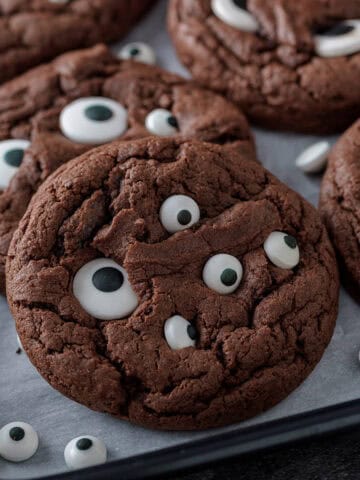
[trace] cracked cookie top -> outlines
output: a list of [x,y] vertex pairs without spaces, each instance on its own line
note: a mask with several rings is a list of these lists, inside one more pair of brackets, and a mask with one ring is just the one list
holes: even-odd
[[32,196],[42,182],[59,166],[94,146],[117,139],[130,139],[153,135],[167,136],[172,135],[225,144],[248,153],[249,157],[254,155],[252,138],[247,121],[239,109],[222,97],[180,77],[153,66],[116,59],[103,44],[88,49],[69,53],[59,57],[51,63],[38,67],[0,87],[0,290],[5,291],[4,267],[8,248],[12,235]]
[[360,2],[356,0],[278,0],[200,0],[196,2],[189,0],[170,0],[168,22],[170,31],[180,58],[198,81],[224,94],[243,107],[253,120],[272,129],[288,129],[301,132],[324,133],[343,130],[360,115],[360,92],[358,85],[360,74]]
[[344,273],[344,282],[352,290],[356,297],[360,297],[360,198],[359,194],[360,176],[360,119],[354,125],[345,132],[333,149],[329,157],[328,167],[322,182],[319,208],[324,221],[328,229],[330,237],[338,254]]
[[60,168],[39,189],[13,238],[7,263],[8,299],[22,343],[32,362],[51,385],[69,397],[92,408],[146,426],[165,429],[201,429],[230,423],[250,417],[274,405],[301,383],[320,359],[331,337],[337,314],[338,282],[336,262],[326,231],[315,209],[255,162],[251,162],[239,152],[208,143],[149,137],[138,141],[113,143],[88,152]]
[[145,11],[153,4],[155,0],[70,0],[66,1],[46,0],[0,0],[0,83],[10,79],[30,68],[49,60],[66,51],[84,47],[88,47],[102,41],[109,42],[117,40],[124,36],[141,15]]

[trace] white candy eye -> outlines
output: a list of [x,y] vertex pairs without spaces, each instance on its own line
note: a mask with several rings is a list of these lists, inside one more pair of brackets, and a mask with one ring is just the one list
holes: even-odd
[[9,184],[12,178],[15,174],[20,166],[22,162],[25,151],[30,146],[30,142],[26,140],[15,140],[8,140],[0,142],[0,189],[5,189]]
[[213,13],[222,21],[227,24],[237,29],[248,32],[256,32],[258,29],[258,23],[254,16],[247,11],[247,0],[212,0],[211,5]]
[[23,347],[21,340],[18,334],[17,335],[17,343],[20,350],[24,350]]
[[321,172],[325,167],[327,162],[327,158],[330,150],[330,145],[327,141],[324,141],[313,144],[304,151],[300,154],[296,160],[296,166],[301,170],[306,173],[314,173]]
[[178,131],[178,123],[176,117],[169,111],[165,109],[160,108],[154,110],[148,114],[145,120],[145,125],[148,131],[153,134],[158,136],[165,137],[175,135]]
[[173,195],[164,201],[160,209],[160,220],[165,229],[170,233],[174,233],[189,228],[200,220],[200,210],[198,204],[190,197],[183,195]]
[[175,315],[166,320],[164,327],[164,332],[165,338],[169,346],[172,350],[176,350],[181,349],[188,347],[194,347],[196,343],[197,336],[197,332],[194,326],[189,322],[179,315]]
[[74,278],[73,285],[73,293],[85,311],[94,317],[103,320],[111,320],[120,319],[128,316],[135,310],[138,305],[138,300],[128,280],[127,271],[111,259],[100,258],[89,262],[79,269]]
[[86,144],[100,144],[109,142],[121,136],[127,130],[127,112],[123,106],[117,102],[111,99],[102,97],[87,97],[75,100],[64,108],[60,115],[60,126],[63,133],[66,137],[75,142]]
[[220,294],[225,295],[233,293],[238,287],[242,279],[243,273],[243,269],[241,263],[236,257],[226,254],[217,254],[209,259],[206,263],[203,270],[203,281],[209,288]]
[[314,36],[315,46],[315,50],[318,56],[323,57],[334,57],[350,55],[360,51],[360,20],[347,20],[336,25],[329,29]]
[[154,51],[152,47],[145,43],[141,42],[134,42],[124,46],[120,51],[119,56],[121,59],[126,60],[130,59],[139,62],[151,65],[154,65],[156,62],[156,56]]
[[33,456],[37,450],[39,442],[38,436],[32,426],[23,422],[13,422],[4,426],[0,431],[0,456],[9,461],[14,462],[21,462],[26,460]]
[[103,441],[93,436],[81,436],[83,437],[78,437],[70,441],[65,447],[64,454],[65,462],[70,469],[79,469],[101,464],[105,463],[107,458],[107,452],[106,447]]
[[264,243],[264,249],[267,256],[272,263],[276,266],[283,269],[292,269],[299,263],[300,255],[297,240],[292,236],[282,232],[275,231],[270,234]]

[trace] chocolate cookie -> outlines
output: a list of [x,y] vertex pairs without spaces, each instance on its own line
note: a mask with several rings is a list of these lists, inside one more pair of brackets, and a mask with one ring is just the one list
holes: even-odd
[[238,421],[254,415],[277,403],[302,382],[319,360],[331,337],[337,315],[338,281],[336,261],[325,228],[313,207],[255,162],[251,162],[238,151],[207,143],[149,137],[138,141],[113,143],[88,152],[59,169],[39,189],[13,238],[7,264],[9,302],[23,346],[37,369],[52,386],[71,398],[91,408],[146,426],[165,429],[201,429]]
[[144,12],[153,4],[156,0],[0,0],[0,83],[12,78],[28,69],[51,59],[64,52],[93,45],[99,42],[111,42],[123,37]]
[[322,182],[320,200],[320,211],[338,255],[344,275],[344,282],[360,299],[360,194],[359,190],[360,178],[360,120],[358,120],[340,139],[333,149],[329,157],[327,170]]
[[360,115],[360,0],[206,0],[170,0],[168,20],[169,28],[180,58],[198,81],[224,94],[246,110],[251,119],[269,128],[314,133],[327,133],[343,130]]
[[253,154],[252,138],[246,119],[238,109],[223,98],[190,82],[156,67],[130,61],[122,61],[114,57],[106,47],[100,46],[64,55],[47,65],[41,66],[0,87],[0,139],[5,141],[0,142],[0,288],[3,292],[5,287],[4,267],[8,246],[13,233],[33,194],[44,179],[63,163],[98,144],[121,138],[126,139],[142,137],[152,134],[161,136],[174,135],[227,144],[248,151],[249,156]]

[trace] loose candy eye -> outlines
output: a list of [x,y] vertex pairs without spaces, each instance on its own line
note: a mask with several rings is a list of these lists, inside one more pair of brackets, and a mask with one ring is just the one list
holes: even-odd
[[296,160],[296,166],[304,172],[307,173],[316,173],[322,171],[325,167],[327,162],[327,158],[330,151],[330,144],[326,141],[322,141],[314,144],[309,147],[300,154]]
[[86,144],[100,144],[109,142],[121,136],[127,130],[127,112],[123,106],[117,102],[108,98],[100,97],[87,97],[75,100],[64,108],[60,115],[60,126],[63,133],[66,137],[75,142]]
[[134,42],[124,46],[120,51],[119,56],[121,59],[126,60],[130,59],[139,62],[151,65],[154,65],[156,62],[156,56],[154,51],[148,44],[141,42]]
[[178,123],[176,117],[169,111],[165,109],[160,108],[154,110],[148,114],[145,120],[145,125],[148,131],[153,134],[158,136],[165,137],[175,135],[178,131]]
[[217,254],[209,259],[205,265],[203,271],[203,281],[209,288],[220,294],[224,295],[233,293],[238,287],[241,281],[243,274],[243,269],[241,263],[236,257],[226,254]]
[[9,461],[14,462],[21,462],[26,460],[33,456],[37,450],[39,442],[38,436],[32,426],[23,422],[13,422],[4,426],[0,431],[0,456]]
[[248,32],[256,32],[258,29],[258,23],[254,16],[247,11],[247,0],[212,0],[211,5],[213,13],[222,21],[227,24],[237,29]]
[[107,458],[107,452],[106,447],[103,441],[93,436],[84,436],[82,437],[78,437],[70,441],[65,447],[64,454],[65,462],[70,469],[77,469],[84,468],[105,463]]
[[73,293],[85,311],[94,317],[103,320],[107,320],[120,319],[128,316],[135,310],[138,305],[138,300],[128,280],[127,271],[111,259],[100,258],[89,262],[79,269],[74,278],[73,285]]
[[190,197],[183,195],[174,195],[165,200],[160,209],[160,220],[165,229],[170,233],[174,233],[189,228],[200,220],[200,210],[198,204]]
[[8,140],[0,142],[0,189],[5,189],[9,184],[13,176],[14,176],[21,164],[24,156],[25,150],[30,147],[30,142],[26,140],[15,140]]
[[197,336],[197,332],[194,326],[189,322],[179,315],[175,315],[166,320],[164,327],[164,332],[165,338],[169,346],[172,350],[176,350],[181,349],[188,347],[194,347],[196,343]]
[[20,350],[24,350],[21,340],[18,334],[17,335],[17,343]]
[[292,236],[282,232],[275,231],[269,235],[264,244],[264,249],[266,254],[269,259],[275,266],[285,269],[292,269],[299,263],[300,257],[299,248],[296,239]]
[[315,46],[315,50],[318,56],[323,57],[334,57],[350,55],[360,51],[360,20],[348,20],[334,26],[327,30],[317,34],[314,38]]

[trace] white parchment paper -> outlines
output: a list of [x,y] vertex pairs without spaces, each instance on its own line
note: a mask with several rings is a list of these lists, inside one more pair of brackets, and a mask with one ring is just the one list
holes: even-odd
[[[36,456],[22,464],[12,464],[0,459],[0,479],[31,478],[67,471],[63,456],[64,448],[68,441],[79,435],[89,434],[101,437],[106,442],[109,453],[109,461],[177,445],[196,439],[215,435],[219,432],[233,430],[325,406],[360,397],[360,372],[358,362],[358,352],[360,344],[360,322],[358,305],[343,291],[341,295],[341,308],[334,337],[321,362],[311,376],[292,394],[283,402],[268,412],[250,421],[221,429],[197,433],[179,433],[150,431],[113,419],[108,416],[93,412],[65,398],[50,387],[38,374],[24,353],[18,355],[15,329],[4,298],[0,298],[0,427],[11,421],[24,421],[33,425],[40,435],[40,446]],[[317,204],[319,189],[319,178],[307,177],[297,170],[294,164],[296,156],[306,147],[318,139],[318,137],[276,133],[255,130],[259,158],[266,167],[291,187],[299,192],[311,202]],[[156,49],[160,65],[173,71],[187,75],[178,62],[165,28],[165,13],[167,0],[162,0],[154,9],[121,45],[130,41],[140,40],[148,42]]]

